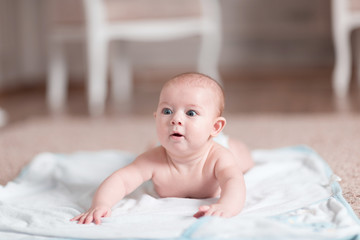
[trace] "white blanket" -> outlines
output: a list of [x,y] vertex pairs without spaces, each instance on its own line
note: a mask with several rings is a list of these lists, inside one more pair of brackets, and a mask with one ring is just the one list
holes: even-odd
[[112,216],[104,219],[102,225],[79,225],[68,220],[89,207],[94,191],[104,178],[117,169],[131,162],[135,158],[132,154],[116,151],[88,152],[79,152],[69,155],[46,153],[38,155],[22,172],[16,180],[0,187],[0,239],[46,239],[50,237],[81,239],[144,239],[166,238],[179,239],[249,239],[360,239],[360,222],[342,196],[337,177],[323,160],[313,151],[307,147],[300,146],[273,150],[257,150],[252,153],[257,165],[245,175],[247,190],[246,206],[240,215],[229,219],[210,217],[196,219],[192,217],[199,205],[215,202],[216,199],[159,198],[153,188],[151,182],[145,183],[132,194],[121,201],[114,207]]

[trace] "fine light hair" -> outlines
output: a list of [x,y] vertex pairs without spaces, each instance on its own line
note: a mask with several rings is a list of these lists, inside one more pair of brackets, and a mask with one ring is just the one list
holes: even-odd
[[221,86],[212,78],[204,74],[200,73],[191,72],[189,73],[183,73],[176,76],[166,82],[162,88],[162,90],[171,85],[183,84],[183,85],[191,87],[199,87],[208,88],[213,91],[214,95],[217,97],[218,107],[218,115],[221,116],[224,110],[225,105],[225,101],[224,92]]

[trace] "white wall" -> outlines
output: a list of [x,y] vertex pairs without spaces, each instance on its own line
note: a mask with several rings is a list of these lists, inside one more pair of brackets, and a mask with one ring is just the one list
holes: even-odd
[[[233,70],[241,71],[246,68],[272,67],[321,66],[331,66],[333,61],[330,19],[330,0],[221,0],[223,19],[224,42],[220,65],[222,71]],[[44,81],[46,74],[46,63],[45,24],[43,20],[43,4],[45,0],[0,0],[0,91],[25,84],[36,84]],[[193,38],[164,43],[134,43],[130,44],[132,56],[136,71],[152,68],[160,68],[190,67],[196,63],[196,54],[199,39]],[[71,45],[68,50],[70,73],[73,79],[83,78],[83,48],[79,45]]]
[[31,84],[37,81],[40,81],[44,74],[45,67],[44,66],[45,59],[44,58],[44,42],[43,23],[41,17],[41,3],[37,0],[0,0],[0,89],[16,87],[19,84]]

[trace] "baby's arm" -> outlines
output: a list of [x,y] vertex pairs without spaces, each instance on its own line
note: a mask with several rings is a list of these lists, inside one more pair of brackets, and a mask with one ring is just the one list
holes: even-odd
[[[221,190],[220,198],[218,202],[214,204],[210,205],[205,205],[200,207],[198,212],[194,216],[196,217],[209,216],[232,217],[238,214],[243,208],[245,203],[246,191],[245,183],[241,168],[237,164],[232,161],[228,161],[228,159],[222,159],[217,161],[217,163],[215,166],[215,174],[217,179],[218,179]],[[229,158],[232,155],[224,154]]]
[[95,194],[93,199],[92,204],[89,210],[71,219],[71,221],[78,221],[79,224],[88,224],[92,222],[96,224],[101,224],[100,217],[109,217],[111,214],[111,207],[114,205],[124,197],[133,191],[144,182],[151,178],[151,169],[142,158],[138,158],[131,164],[123,168],[118,170],[111,175],[100,185]]

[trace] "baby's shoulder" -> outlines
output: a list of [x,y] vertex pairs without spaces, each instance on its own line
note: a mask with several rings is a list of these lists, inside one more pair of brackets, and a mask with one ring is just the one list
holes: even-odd
[[163,147],[162,146],[158,146],[147,151],[138,156],[136,160],[134,160],[138,162],[155,163],[159,163],[163,162],[166,157],[166,153]]
[[231,151],[227,148],[218,143],[214,142],[214,144],[211,150],[211,154],[213,157],[220,156],[224,156],[229,157],[228,155],[230,154],[231,156]]
[[213,159],[209,160],[209,166],[213,166],[213,169],[217,172],[222,171],[222,170],[231,168],[232,169],[237,169],[239,164],[238,164],[236,159],[235,157],[229,149],[222,146],[218,144],[218,146],[214,146],[213,152],[211,158]]

